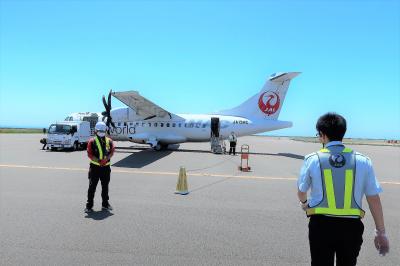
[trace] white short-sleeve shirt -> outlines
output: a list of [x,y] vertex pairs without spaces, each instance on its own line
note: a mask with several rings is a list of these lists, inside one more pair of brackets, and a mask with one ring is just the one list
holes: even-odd
[[[311,190],[308,200],[310,207],[314,207],[321,202],[323,196],[323,192],[320,166],[318,157],[316,153],[311,154],[306,156],[298,179],[298,189],[302,192],[307,192],[310,188]],[[355,151],[356,169],[354,187],[354,198],[358,205],[362,208],[362,199],[364,195],[370,196],[379,194],[382,190],[375,176],[371,161],[369,158]],[[339,141],[334,141],[327,143],[325,147],[329,149],[330,146],[337,145],[344,145]]]

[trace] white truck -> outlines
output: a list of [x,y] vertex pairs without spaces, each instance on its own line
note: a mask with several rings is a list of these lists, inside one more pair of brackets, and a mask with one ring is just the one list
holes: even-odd
[[50,125],[47,136],[47,149],[55,150],[60,149],[70,149],[77,150],[86,148],[88,142],[91,136],[90,122],[86,121],[62,121]]

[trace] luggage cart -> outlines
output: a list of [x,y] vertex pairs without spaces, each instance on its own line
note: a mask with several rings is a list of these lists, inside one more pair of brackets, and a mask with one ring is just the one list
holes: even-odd
[[[247,172],[248,172],[252,169],[251,168],[248,163],[249,157],[249,145],[245,144],[244,143],[241,147],[241,163],[239,167],[238,167],[240,171]],[[245,166],[244,164],[245,162]]]

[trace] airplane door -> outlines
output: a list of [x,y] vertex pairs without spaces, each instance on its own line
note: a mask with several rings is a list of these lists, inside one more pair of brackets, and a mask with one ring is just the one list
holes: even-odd
[[211,137],[219,137],[220,129],[220,122],[218,117],[212,117],[211,120]]

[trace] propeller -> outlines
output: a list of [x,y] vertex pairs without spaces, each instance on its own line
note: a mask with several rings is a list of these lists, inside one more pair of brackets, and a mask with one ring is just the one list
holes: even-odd
[[112,122],[111,111],[112,107],[111,106],[111,95],[112,91],[111,89],[108,95],[108,101],[105,100],[105,96],[103,94],[102,98],[103,104],[105,108],[105,112],[104,110],[101,114],[103,115],[102,121],[106,120],[106,122],[105,122],[108,128],[110,128],[110,124],[114,129],[115,127],[115,125],[113,121]]

